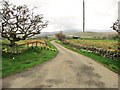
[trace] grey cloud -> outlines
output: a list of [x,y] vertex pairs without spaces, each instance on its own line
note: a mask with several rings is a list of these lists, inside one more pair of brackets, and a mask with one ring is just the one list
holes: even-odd
[[64,29],[68,29],[75,28],[79,26],[83,26],[78,22],[80,22],[79,18],[75,17],[69,17],[71,16],[68,17],[67,16],[63,17],[51,18],[50,23],[52,26],[53,24],[56,29],[59,28]]

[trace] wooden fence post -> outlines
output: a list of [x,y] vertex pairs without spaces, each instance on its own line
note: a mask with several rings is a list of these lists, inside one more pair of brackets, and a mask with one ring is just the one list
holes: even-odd
[[35,43],[36,45],[35,46],[37,47],[37,40]]
[[27,49],[29,46],[29,42],[27,42]]

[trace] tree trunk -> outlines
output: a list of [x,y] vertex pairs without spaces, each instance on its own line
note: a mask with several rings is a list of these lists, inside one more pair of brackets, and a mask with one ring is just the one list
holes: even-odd
[[13,54],[14,52],[15,45],[15,41],[10,41],[10,53]]

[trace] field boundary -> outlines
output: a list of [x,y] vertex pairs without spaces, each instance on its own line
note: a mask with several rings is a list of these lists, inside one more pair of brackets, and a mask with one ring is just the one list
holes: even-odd
[[103,57],[90,52],[86,52],[88,51],[78,49],[67,44],[64,44],[64,43],[60,41],[57,41],[55,42],[65,47],[66,48],[78,53],[88,57],[96,61],[109,69],[116,73],[119,73],[120,68],[119,61],[114,60],[110,58]]
[[52,58],[56,57],[57,53],[58,55],[58,51],[56,47],[53,47],[55,46],[51,44],[50,41],[47,41],[47,46],[43,48],[39,47],[41,46],[36,47],[32,47],[32,46],[27,48],[26,46],[25,49],[27,50],[25,50],[20,53],[14,53],[11,55],[8,53],[6,53],[2,54],[2,72],[3,72],[1,77],[5,77],[21,72],[29,69],[30,68],[34,67],[43,63],[49,60],[52,60]]
[[66,40],[65,40],[61,42],[64,43],[62,44],[68,45],[77,49],[89,52],[93,53],[97,55],[99,55],[103,57],[110,58],[114,60],[118,61],[120,56],[120,51],[116,50],[108,50],[110,49],[106,50],[108,49],[99,48],[92,46],[87,46],[74,44]]

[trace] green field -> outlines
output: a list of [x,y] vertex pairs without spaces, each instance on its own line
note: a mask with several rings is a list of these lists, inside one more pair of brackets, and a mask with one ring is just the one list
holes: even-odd
[[[34,66],[42,64],[44,62],[49,60],[53,58],[57,55],[58,51],[54,49],[57,49],[49,42],[51,41],[47,41],[49,47],[50,47],[49,51],[46,47],[45,49],[43,48],[41,49],[40,47],[34,48],[32,48],[30,47],[23,51],[22,53],[16,54],[11,55],[7,53],[3,53],[2,56],[2,77],[5,77],[13,74],[16,73],[20,72],[27,69],[31,67],[35,67]],[[51,50],[53,49],[56,51]]]

